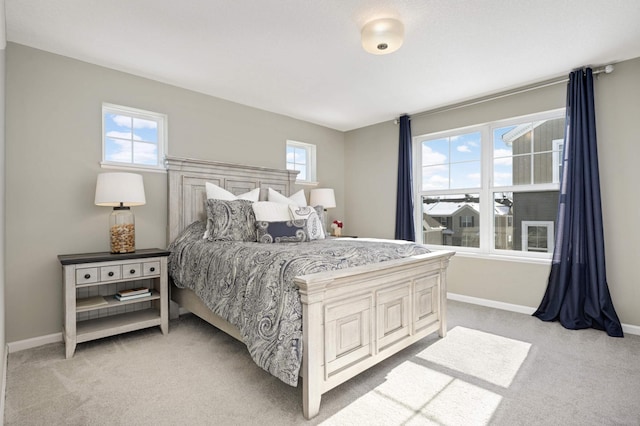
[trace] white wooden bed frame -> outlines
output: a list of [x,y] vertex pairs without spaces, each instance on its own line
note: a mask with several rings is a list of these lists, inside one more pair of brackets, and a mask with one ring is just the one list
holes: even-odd
[[[299,287],[303,309],[303,361],[300,374],[303,380],[303,414],[308,420],[318,414],[322,394],[335,387],[435,331],[443,338],[446,333],[446,270],[453,251],[439,251],[432,253],[375,264],[296,277],[295,284]],[[172,157],[167,159],[169,191],[169,220],[168,239],[172,242],[183,229],[195,220],[206,218],[205,207],[205,182],[212,182],[236,194],[244,193],[257,187],[261,188],[261,199],[265,199],[269,186],[288,196],[292,192],[297,172],[292,171]],[[237,339],[241,340],[238,329],[210,311],[192,290],[180,289],[172,285],[171,300]]]

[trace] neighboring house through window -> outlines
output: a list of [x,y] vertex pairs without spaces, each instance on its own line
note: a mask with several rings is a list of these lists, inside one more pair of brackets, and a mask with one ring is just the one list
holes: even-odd
[[295,170],[299,171],[297,178],[297,182],[302,183],[316,184],[316,145],[289,140],[286,141],[286,168],[290,170]]
[[104,103],[102,107],[103,133],[102,166],[107,167],[128,168],[146,170],[165,170],[164,159],[167,149],[167,117],[163,114],[122,106]]
[[[558,201],[562,151],[564,136],[564,109],[470,127],[414,137],[416,165],[417,224],[423,228],[418,234],[422,236],[425,243],[443,246],[462,247],[471,252],[550,257],[552,252]],[[442,228],[435,231],[434,223],[441,224]]]

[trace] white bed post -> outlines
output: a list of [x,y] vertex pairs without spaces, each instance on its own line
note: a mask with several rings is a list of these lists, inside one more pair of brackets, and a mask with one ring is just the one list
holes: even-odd
[[313,289],[309,289],[309,282],[297,276],[294,281],[299,288],[303,307],[303,353],[302,366],[303,394],[303,414],[306,419],[311,419],[319,413],[321,398],[323,391],[323,380],[324,374],[322,367],[324,362],[323,301],[325,286],[333,280],[313,282]]

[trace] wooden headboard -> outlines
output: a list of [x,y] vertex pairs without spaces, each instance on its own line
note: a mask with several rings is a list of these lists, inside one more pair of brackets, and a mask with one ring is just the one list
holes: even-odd
[[266,200],[269,187],[287,196],[291,194],[298,172],[294,171],[251,166],[220,162],[172,157],[167,157],[166,162],[168,173],[168,243],[172,242],[182,230],[195,221],[206,219],[205,204],[206,197],[205,182],[210,182],[219,186],[236,195],[244,193],[256,188],[261,188],[260,199]]

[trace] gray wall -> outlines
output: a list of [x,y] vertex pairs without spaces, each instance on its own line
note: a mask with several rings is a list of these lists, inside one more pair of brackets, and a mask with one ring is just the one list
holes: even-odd
[[[640,326],[640,282],[636,270],[638,259],[636,244],[640,241],[640,229],[634,222],[640,210],[640,198],[635,196],[640,178],[640,169],[637,165],[640,154],[636,125],[640,114],[640,58],[617,64],[614,73],[602,76],[595,81],[598,138],[606,251],[607,277],[614,304],[622,322],[631,325]],[[348,132],[345,139],[346,162],[352,168],[345,172],[346,215],[345,220],[353,234],[392,238],[394,234],[398,128],[391,121]],[[544,293],[550,265],[504,260],[494,260],[458,255],[453,258],[449,272],[449,291],[458,294],[531,307],[537,307]],[[558,108],[564,107],[566,86],[561,84],[474,106],[442,113],[412,118],[412,135],[418,135]]]
[[[6,366],[4,362],[6,349],[5,318],[5,61],[6,57],[4,35],[0,35],[1,40],[0,57],[0,377],[4,377],[4,370]],[[4,398],[0,403],[0,416],[4,416]],[[4,13],[0,11],[0,19],[4,20]],[[0,7],[4,7],[3,2],[0,2]],[[5,395],[0,395],[1,398]]]
[[[60,254],[108,251],[108,217],[110,209],[93,205],[96,175],[109,170],[100,168],[101,152],[101,103],[107,102],[168,114],[169,155],[281,168],[285,168],[285,144],[287,139],[317,144],[317,176],[321,186],[334,188],[338,207],[329,211],[329,219],[342,218],[344,203],[344,133],[327,128],[123,73],[15,44],[9,43],[6,52],[7,81],[6,134],[6,239],[8,249],[6,255],[6,340],[10,342],[61,332],[62,322],[61,270],[56,256]],[[143,172],[147,204],[135,208],[137,247],[166,247],[167,174]]]

